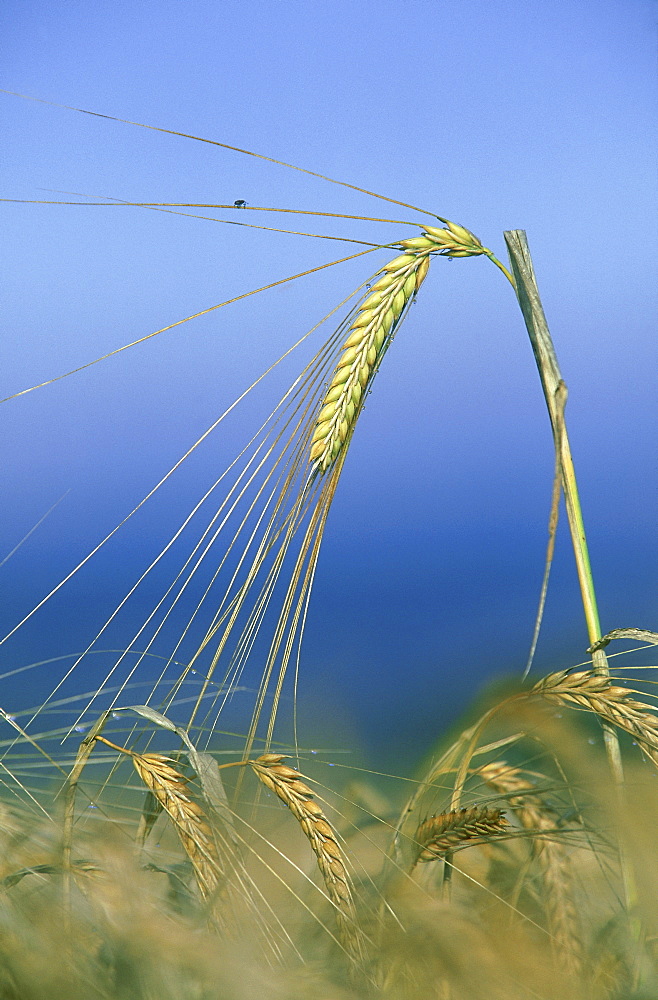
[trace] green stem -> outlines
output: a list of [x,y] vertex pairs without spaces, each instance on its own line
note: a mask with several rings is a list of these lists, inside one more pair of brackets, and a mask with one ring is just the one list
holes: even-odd
[[[594,644],[601,636],[596,597],[574,467],[564,415],[567,396],[567,390],[561,375],[554,348],[541,303],[525,234],[520,230],[505,233],[515,279],[514,285],[530,338],[541,380],[553,432],[555,446],[561,470],[562,483],[590,645]],[[598,667],[607,673],[607,665],[599,661]]]
[[493,252],[485,248],[486,256],[502,271],[509,281],[516,292],[516,282],[513,276],[510,272],[495,255]]
[[[524,231],[517,230],[504,233],[514,276],[512,281],[527,328],[539,372],[552,426],[556,452],[561,470],[561,477],[590,646],[594,646],[601,637],[601,632],[594,585],[575,473],[564,415],[567,395],[566,385],[562,379],[553,344],[542,306],[526,237]],[[617,733],[611,725],[603,724],[604,742],[610,768],[621,802],[623,798],[624,775]],[[626,906],[631,908],[638,896],[633,871],[621,843],[619,847],[620,866]],[[592,656],[593,671],[609,677],[607,658],[602,649],[597,649]],[[491,255],[493,262],[504,269]]]
[[[559,429],[558,446],[564,486],[564,492],[583,604],[590,645],[594,644],[601,636],[601,630],[595,590],[574,467],[565,422],[562,414]],[[598,664],[599,672],[609,673],[605,656]],[[566,388],[562,382],[558,392],[563,395],[562,412],[566,401]]]

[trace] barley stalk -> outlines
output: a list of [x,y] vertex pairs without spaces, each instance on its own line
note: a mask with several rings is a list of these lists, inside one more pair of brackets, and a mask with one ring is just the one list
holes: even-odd
[[[528,332],[540,375],[554,438],[556,460],[560,468],[566,508],[587,629],[591,647],[596,647],[601,637],[601,627],[580,499],[564,412],[567,394],[541,301],[526,236],[523,231],[517,230],[504,233],[510,257],[515,290]],[[604,719],[603,734],[606,753],[619,800],[620,808],[624,809],[624,776],[618,737],[608,720]],[[637,893],[634,873],[620,846],[619,858],[622,875],[624,897],[627,910],[633,907]],[[593,670],[599,674],[609,676],[608,662],[601,647],[592,652]]]
[[545,891],[542,896],[554,949],[571,971],[576,972],[582,968],[582,950],[580,922],[574,900],[572,874],[569,856],[563,844],[554,838],[560,819],[555,812],[537,792],[533,784],[522,776],[520,769],[511,767],[503,761],[489,763],[478,770],[478,776],[497,793],[505,796],[523,828],[534,834],[531,849],[540,869]]
[[363,959],[362,935],[357,924],[353,898],[342,852],[334,831],[323,812],[321,806],[315,801],[313,791],[306,785],[298,771],[282,762],[286,755],[267,753],[248,763],[262,783],[276,793],[297,819],[316,856],[328,895],[335,908],[340,940],[351,958],[360,964]]
[[452,811],[430,817],[419,825],[414,836],[417,846],[417,853],[414,863],[434,861],[468,841],[479,841],[495,835],[505,830],[507,822],[500,809],[493,809],[481,806],[476,806]]
[[349,436],[362,406],[365,393],[390,342],[406,306],[419,289],[427,274],[432,253],[453,257],[475,256],[488,253],[477,238],[463,227],[447,221],[448,229],[424,226],[424,235],[401,241],[399,245],[405,251],[388,263],[378,273],[382,275],[373,285],[368,296],[359,307],[316,420],[311,442],[309,459],[316,471],[323,473],[332,465]]
[[574,672],[562,671],[548,675],[532,688],[530,694],[540,695],[553,703],[570,706],[576,706],[593,712],[603,720],[630,734],[638,743],[645,754],[658,766],[658,718],[649,705],[630,697],[638,692],[622,687],[612,685],[608,676],[591,671]]
[[213,835],[204,812],[187,794],[187,779],[171,765],[170,758],[157,754],[138,754],[134,752],[130,754],[135,769],[146,786],[171,819],[193,867],[199,888],[204,898],[210,897],[216,890],[223,873]]

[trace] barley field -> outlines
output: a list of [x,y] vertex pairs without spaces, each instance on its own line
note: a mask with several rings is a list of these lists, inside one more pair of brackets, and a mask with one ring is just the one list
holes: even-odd
[[[402,25],[391,4],[359,12],[318,7],[213,11],[193,2],[186,18],[167,4],[129,13],[79,10],[17,16],[2,101],[10,150],[1,206],[8,231],[2,400],[6,491],[1,529],[2,610],[0,995],[4,998],[297,998],[598,998],[647,1000],[658,992],[655,824],[657,798],[655,555],[650,449],[655,375],[646,207],[646,5],[542,10],[413,6]],[[409,58],[435,34],[443,47],[421,57],[427,79],[409,85]],[[393,31],[399,44],[387,72],[362,53],[384,52]],[[610,67],[612,44],[636,54],[625,74]],[[311,70],[325,71],[321,89],[309,85]]]

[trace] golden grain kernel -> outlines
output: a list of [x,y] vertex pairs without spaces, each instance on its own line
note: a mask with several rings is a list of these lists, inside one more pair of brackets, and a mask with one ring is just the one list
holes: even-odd
[[317,863],[320,870],[324,878],[327,879],[329,878],[331,874],[329,865],[327,859],[322,856],[322,854],[317,854]]
[[383,291],[388,288],[396,280],[394,275],[390,273],[387,273],[370,286],[372,291]]
[[402,290],[396,294],[391,304],[391,309],[397,319],[406,304],[407,298]]
[[406,240],[400,241],[400,245],[409,249],[426,249],[431,247],[434,245],[434,241],[426,237],[415,237]]
[[369,309],[362,312],[360,310],[359,314],[351,324],[351,329],[361,329],[367,326],[373,319],[373,311]]
[[299,820],[302,829],[306,836],[310,839],[315,836],[315,823],[308,817],[301,817]]
[[317,420],[318,425],[330,420],[330,418],[334,415],[335,411],[335,406],[331,403],[327,403],[322,409],[319,414]]
[[298,777],[296,779],[289,782],[289,786],[296,794],[304,796],[312,796],[314,791]]
[[342,882],[346,882],[346,871],[344,865],[339,860],[333,859],[329,862],[329,869],[335,878]]
[[364,336],[364,332],[363,328],[359,327],[350,335],[343,345],[344,349],[350,348],[358,345],[362,341]]
[[472,235],[470,231],[459,225],[448,221],[446,224],[448,228],[461,243],[472,243]]
[[382,270],[389,272],[395,271],[412,265],[415,259],[415,254],[402,254],[386,264]]
[[422,260],[415,273],[416,287],[417,291],[428,273],[430,262],[430,257],[426,255]]
[[448,230],[443,228],[438,228],[426,225],[422,228],[433,238],[442,242],[452,242],[452,238],[453,234]]
[[346,382],[350,375],[350,370],[348,366],[341,366],[334,374],[332,381],[332,387],[335,386],[340,385],[345,382]]
[[265,784],[272,790],[276,791],[277,787],[275,783],[271,777],[266,772],[259,772],[259,776],[263,782]]
[[340,862],[341,856],[342,856],[338,844],[333,839],[329,839],[324,843],[323,848],[324,852],[334,859]]
[[323,818],[314,819],[314,827],[315,831],[325,838],[334,839],[334,832],[328,822]]
[[339,360],[336,368],[341,368],[348,365],[351,365],[359,353],[358,346],[352,346],[343,352]]
[[379,291],[375,291],[366,298],[362,304],[360,308],[363,310],[371,310],[376,306],[380,304],[382,297],[382,293]]
[[330,421],[326,421],[323,423],[318,425],[315,430],[312,438],[310,443],[313,443],[320,440],[324,440],[327,436],[329,432],[330,428]]
[[332,386],[325,397],[325,404],[334,401],[339,398],[342,394],[343,391],[342,384]]
[[380,323],[375,333],[375,342],[380,348],[384,340],[384,338],[395,322],[395,314],[392,309],[388,309],[384,314]]
[[296,769],[284,764],[280,764],[273,769],[275,774],[284,779],[291,779],[295,780],[299,777],[299,773]]

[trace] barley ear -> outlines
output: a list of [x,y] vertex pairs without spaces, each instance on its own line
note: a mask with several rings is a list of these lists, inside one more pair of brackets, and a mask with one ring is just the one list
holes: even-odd
[[365,394],[408,302],[416,293],[428,271],[431,240],[425,240],[428,246],[418,250],[412,249],[395,258],[380,270],[381,276],[372,286],[368,297],[361,303],[317,416],[312,436],[309,459],[319,473],[324,473],[332,464],[350,436],[357,417],[362,407]]
[[262,783],[277,795],[297,819],[315,854],[328,896],[335,908],[340,941],[351,958],[360,965],[363,961],[363,937],[356,919],[354,901],[342,851],[335,834],[320,805],[315,801],[313,792],[303,780],[298,771],[282,762],[286,755],[267,753],[248,763]]
[[94,748],[96,742],[99,738],[110,713],[106,710],[99,718],[79,746],[74,765],[67,779],[65,795],[64,816],[62,846],[62,865],[64,873],[64,891],[67,919],[70,904],[72,839],[74,820],[76,791],[81,774]]
[[418,826],[414,836],[417,847],[416,856],[412,867],[421,862],[429,862],[440,859],[460,846],[464,846],[469,842],[479,842],[486,841],[506,830],[507,822],[501,809],[493,809],[481,806],[475,806],[451,811],[430,817]]
[[542,896],[549,931],[552,938],[554,952],[574,974],[582,971],[582,931],[575,901],[572,872],[569,854],[559,836],[560,818],[540,794],[534,784],[523,776],[520,769],[509,766],[504,760],[485,765],[477,771],[478,776],[496,793],[503,795],[523,828],[532,834],[531,851],[541,873],[544,889]]
[[378,273],[380,277],[371,287],[368,295],[360,305],[316,418],[311,439],[309,459],[316,472],[323,473],[328,470],[349,439],[363,403],[363,399],[408,304],[417,293],[428,272],[431,254],[452,257],[471,257],[490,253],[470,231],[448,221],[446,229],[423,225],[424,235],[400,241],[399,245],[404,252],[382,267]]
[[174,768],[170,758],[157,754],[143,754],[131,753],[131,758],[136,771],[157,802],[167,813],[192,864],[197,882],[202,895],[207,898],[214,894],[224,876],[213,835],[204,812],[187,792],[187,779]]
[[551,674],[544,678],[531,689],[530,695],[538,695],[551,702],[564,706],[584,709],[592,712],[605,722],[609,723],[631,735],[648,758],[658,765],[658,717],[650,705],[631,697],[640,692],[612,684],[609,677],[594,671],[571,672],[567,670]]

